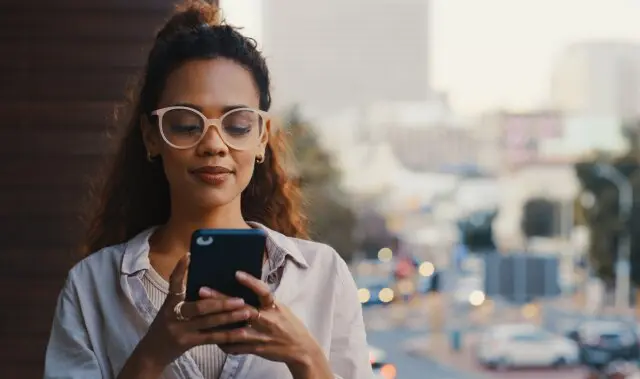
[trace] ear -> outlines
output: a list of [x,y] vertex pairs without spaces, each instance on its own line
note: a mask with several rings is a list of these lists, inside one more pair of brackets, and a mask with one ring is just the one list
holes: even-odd
[[269,136],[271,131],[271,121],[267,120],[265,124],[265,132],[262,137],[257,150],[257,155],[260,155],[265,156],[266,148],[269,140]]
[[161,137],[158,130],[156,125],[145,115],[141,115],[140,118],[140,126],[143,140],[145,147],[147,151],[151,156],[155,156],[159,154],[162,146],[161,141]]

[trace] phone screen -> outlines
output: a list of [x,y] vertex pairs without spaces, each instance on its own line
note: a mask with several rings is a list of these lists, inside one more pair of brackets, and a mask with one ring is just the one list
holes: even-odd
[[239,283],[234,275],[238,271],[244,271],[258,278],[261,277],[263,257],[266,245],[266,235],[264,231],[257,229],[201,229],[195,231],[192,236],[191,247],[191,254],[187,282],[186,301],[194,301],[199,299],[198,291],[202,287],[209,287],[231,297],[243,298],[246,304],[259,307],[259,299],[253,291]]

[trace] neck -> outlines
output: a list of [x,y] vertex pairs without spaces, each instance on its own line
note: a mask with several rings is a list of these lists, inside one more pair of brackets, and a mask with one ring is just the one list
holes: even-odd
[[237,200],[230,203],[214,209],[206,209],[194,206],[172,202],[171,216],[166,224],[158,229],[151,240],[152,250],[156,253],[166,254],[174,256],[182,256],[189,251],[192,233],[198,229],[248,229],[250,227],[242,216],[240,205],[239,196]]

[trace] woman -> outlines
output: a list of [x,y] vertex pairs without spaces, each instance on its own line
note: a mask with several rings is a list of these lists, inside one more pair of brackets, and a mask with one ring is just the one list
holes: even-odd
[[[103,190],[89,233],[87,247],[88,256],[71,270],[58,301],[46,355],[45,378],[116,378],[120,379],[163,378],[368,378],[372,376],[360,306],[355,285],[344,261],[328,246],[296,238],[306,236],[297,190],[287,177],[282,164],[282,135],[272,131],[267,112],[270,102],[268,69],[253,40],[243,37],[235,29],[220,22],[217,9],[208,3],[195,1],[182,6],[157,35],[125,135]],[[190,235],[197,228],[262,228],[268,237],[262,281],[238,272],[237,279],[258,294],[262,302],[259,310],[206,288],[200,290],[201,301],[183,302]],[[249,326],[229,331],[205,332],[212,327],[239,321],[249,321]]]

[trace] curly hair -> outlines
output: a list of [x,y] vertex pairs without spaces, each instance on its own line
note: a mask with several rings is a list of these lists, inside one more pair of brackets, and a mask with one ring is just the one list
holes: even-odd
[[[216,5],[202,0],[189,0],[177,7],[174,14],[157,34],[154,44],[149,54],[145,70],[129,95],[123,124],[119,127],[116,121],[118,136],[115,141],[117,145],[115,156],[111,156],[103,174],[97,177],[89,197],[88,231],[81,250],[86,255],[108,246],[124,242],[149,227],[166,223],[170,216],[169,184],[163,170],[161,162],[151,163],[147,161],[140,124],[143,117],[150,117],[158,102],[168,76],[174,69],[189,60],[223,58],[229,59],[248,69],[251,73],[259,92],[260,110],[268,111],[271,104],[269,72],[264,58],[257,48],[256,41],[240,34],[238,30],[224,22]],[[292,237],[307,238],[306,219],[302,211],[300,191],[295,181],[288,175],[286,161],[289,157],[286,131],[272,128],[263,163],[256,166],[253,176],[241,196],[242,216],[247,220],[260,222],[270,228]]]

